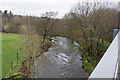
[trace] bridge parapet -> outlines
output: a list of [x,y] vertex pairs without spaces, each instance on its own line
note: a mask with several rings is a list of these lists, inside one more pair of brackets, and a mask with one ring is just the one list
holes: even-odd
[[120,55],[119,57],[120,47],[120,30],[116,36],[107,50],[97,65],[92,73],[89,77],[89,79],[92,78],[112,78],[110,79],[114,78],[117,78],[118,69],[120,61]]

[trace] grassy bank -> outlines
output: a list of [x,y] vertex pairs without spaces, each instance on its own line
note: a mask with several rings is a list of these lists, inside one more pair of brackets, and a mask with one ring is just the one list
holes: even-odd
[[[18,73],[18,70],[23,66],[21,64],[23,60],[24,55],[22,53],[19,48],[19,45],[22,43],[18,40],[20,40],[20,34],[16,34],[6,33],[2,33],[2,78],[5,78],[17,73]],[[41,52],[43,52],[47,50],[50,45],[50,41],[49,40],[45,40],[47,41],[42,45],[41,50]],[[11,64],[14,68],[16,65],[16,69],[15,67],[12,71],[11,69],[11,67],[12,69]],[[39,40],[42,41],[42,37],[41,36]],[[41,42],[40,46],[42,44]]]
[[103,52],[104,52],[105,52],[109,46],[110,44],[110,42],[106,41],[105,41],[100,45],[103,45],[105,47],[104,51],[103,50],[102,54],[101,54],[94,56],[89,56],[89,57],[85,55],[83,54],[85,53],[81,53],[83,60],[82,66],[85,70],[88,76],[90,75],[100,60],[104,54]]

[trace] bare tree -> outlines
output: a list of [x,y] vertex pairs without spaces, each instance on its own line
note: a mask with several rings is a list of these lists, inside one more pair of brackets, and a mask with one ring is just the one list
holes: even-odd
[[42,25],[44,33],[43,34],[43,44],[44,42],[46,38],[46,37],[50,31],[53,26],[55,17],[56,17],[57,13],[58,12],[47,12],[44,14],[42,14],[42,19],[43,27]]
[[[115,9],[110,8],[110,5],[113,3],[103,2],[81,2],[83,3],[79,3],[76,7],[72,9],[70,13],[65,16],[65,17],[68,21],[69,27],[72,33],[73,34],[69,36],[71,37],[75,37],[73,38],[80,43],[81,43],[81,52],[83,56],[83,63],[87,62],[86,61],[86,60],[94,65],[94,67],[95,67],[97,63],[100,59],[104,53],[107,47],[105,46],[104,45],[104,41],[103,36],[105,36],[105,32],[107,32],[111,29],[112,31],[112,28],[110,27],[110,23],[113,27],[112,23],[113,23],[111,19],[110,20],[111,15],[113,19],[114,18],[113,15],[110,14],[114,13],[116,17],[117,14],[114,12],[116,12]],[[108,26],[109,24],[109,27],[106,26]]]

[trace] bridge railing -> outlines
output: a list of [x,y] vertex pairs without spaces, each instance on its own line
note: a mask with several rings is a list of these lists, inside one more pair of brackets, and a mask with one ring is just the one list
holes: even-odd
[[120,30],[116,36],[107,50],[97,65],[89,77],[89,79],[92,78],[116,78],[117,76],[118,68],[119,58],[119,54],[120,46],[119,48],[120,44]]

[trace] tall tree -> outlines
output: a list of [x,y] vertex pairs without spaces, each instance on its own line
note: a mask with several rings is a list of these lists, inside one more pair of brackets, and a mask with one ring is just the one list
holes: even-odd
[[57,14],[57,12],[47,12],[44,14],[42,14],[42,20],[43,26],[42,27],[44,32],[43,33],[43,44],[44,42],[46,38],[46,37],[50,31],[53,26],[55,18]]
[[[80,44],[81,42],[81,52],[85,60],[87,60],[93,63],[93,65],[95,65],[98,63],[94,63],[92,59],[93,59],[97,62],[99,61],[101,57],[104,53],[107,48],[104,44],[104,40],[103,36],[108,35],[113,35],[111,34],[107,34],[105,33],[110,31],[110,29],[113,30],[113,27],[110,26],[116,26],[112,24],[115,23],[112,21],[116,20],[115,21],[118,19],[113,17],[116,16],[117,16],[116,11],[111,8],[109,7],[111,7],[110,3],[102,2],[104,3],[100,2],[82,2],[84,3],[79,3],[76,7],[72,9],[70,13],[65,16],[66,20],[67,19],[69,27],[72,33],[73,34],[69,36],[72,37],[74,36],[74,39],[78,41]],[[111,19],[114,18],[113,20]],[[108,39],[110,39],[109,37]],[[115,15],[112,15],[113,14]],[[108,26],[110,27],[107,27]]]
[[6,10],[2,13],[7,14],[9,12]]

